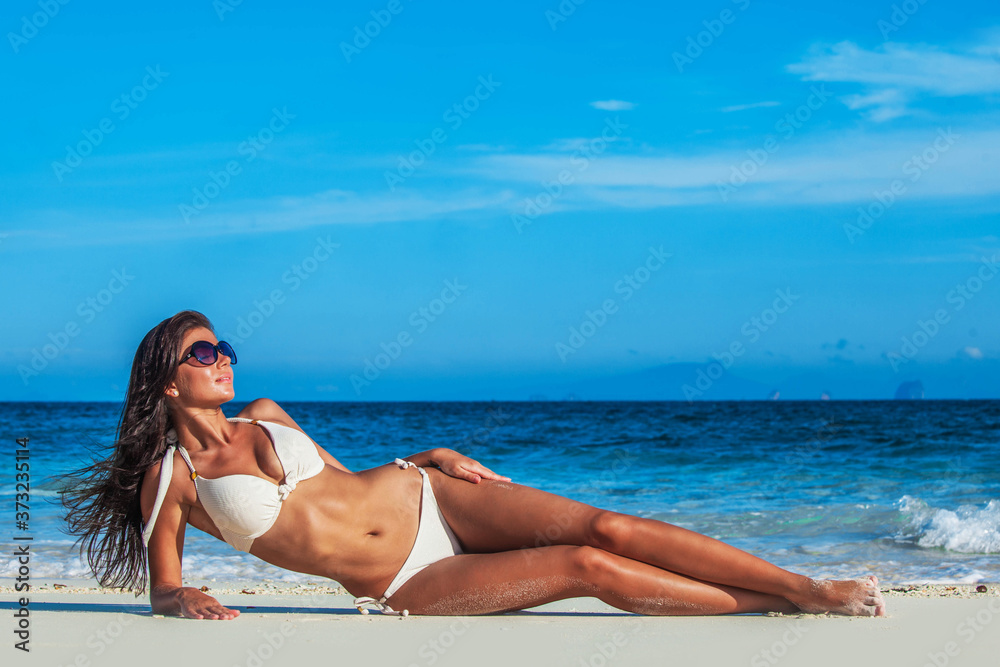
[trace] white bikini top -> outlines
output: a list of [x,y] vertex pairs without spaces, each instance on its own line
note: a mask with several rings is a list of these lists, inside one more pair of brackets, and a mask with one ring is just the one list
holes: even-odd
[[208,515],[219,529],[225,541],[240,551],[249,552],[254,539],[266,533],[277,520],[283,502],[299,482],[319,474],[326,465],[312,441],[302,432],[294,428],[262,420],[232,417],[227,420],[260,425],[268,434],[285,475],[284,482],[279,485],[255,475],[234,474],[216,478],[204,478],[196,473],[186,449],[175,442],[169,444],[161,465],[158,491],[150,519],[143,531],[143,542],[147,545],[173,473],[173,452],[177,448],[189,469],[196,488],[197,495]]

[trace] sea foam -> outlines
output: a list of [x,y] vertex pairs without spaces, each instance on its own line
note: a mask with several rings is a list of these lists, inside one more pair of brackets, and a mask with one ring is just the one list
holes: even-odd
[[1000,501],[992,499],[985,506],[963,505],[954,510],[933,507],[920,499],[906,495],[899,500],[901,514],[908,520],[909,538],[914,539],[920,547],[940,547],[953,552],[987,554],[1000,553]]

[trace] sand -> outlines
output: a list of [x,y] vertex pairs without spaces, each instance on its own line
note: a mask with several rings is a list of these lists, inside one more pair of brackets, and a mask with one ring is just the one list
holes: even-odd
[[976,586],[884,586],[889,616],[875,619],[801,615],[747,615],[716,617],[648,617],[623,613],[591,597],[567,600],[509,614],[469,617],[396,617],[358,614],[350,596],[336,586],[191,582],[242,613],[235,621],[200,621],[151,615],[146,598],[96,589],[85,582],[43,581],[30,592],[30,653],[14,649],[19,594],[9,587],[0,587],[4,665],[88,666],[145,665],[199,665],[259,667],[285,665],[363,665],[564,665],[599,667],[645,663],[679,665],[807,666],[873,664],[943,667],[947,665],[997,665],[1000,652],[1000,587],[989,583],[987,592],[976,592]]

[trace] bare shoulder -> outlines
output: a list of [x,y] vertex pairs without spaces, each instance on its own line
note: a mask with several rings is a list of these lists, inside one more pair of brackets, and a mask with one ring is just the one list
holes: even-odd
[[267,398],[259,398],[249,403],[237,416],[252,419],[259,419],[276,423],[293,428],[301,432],[315,445],[320,456],[326,463],[346,472],[351,472],[342,464],[307,434],[275,401]]
[[[159,489],[162,466],[162,457],[144,473],[140,491],[140,507],[142,515],[144,521],[148,521]],[[178,502],[183,501],[188,502],[192,499],[186,498],[184,481],[188,478],[188,471],[186,465],[178,452],[174,451],[173,469],[167,496],[175,498]]]
[[247,404],[236,416],[251,419],[257,419],[274,422],[287,426],[302,430],[287,413],[281,406],[271,399],[267,398],[258,398]]

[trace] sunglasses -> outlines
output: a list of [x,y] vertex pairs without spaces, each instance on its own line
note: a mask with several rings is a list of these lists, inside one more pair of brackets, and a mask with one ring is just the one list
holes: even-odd
[[231,345],[224,341],[219,341],[218,345],[205,341],[198,341],[193,343],[190,352],[181,360],[179,365],[184,363],[188,358],[193,357],[200,363],[207,366],[216,363],[220,352],[229,358],[231,366],[237,364],[237,357]]

